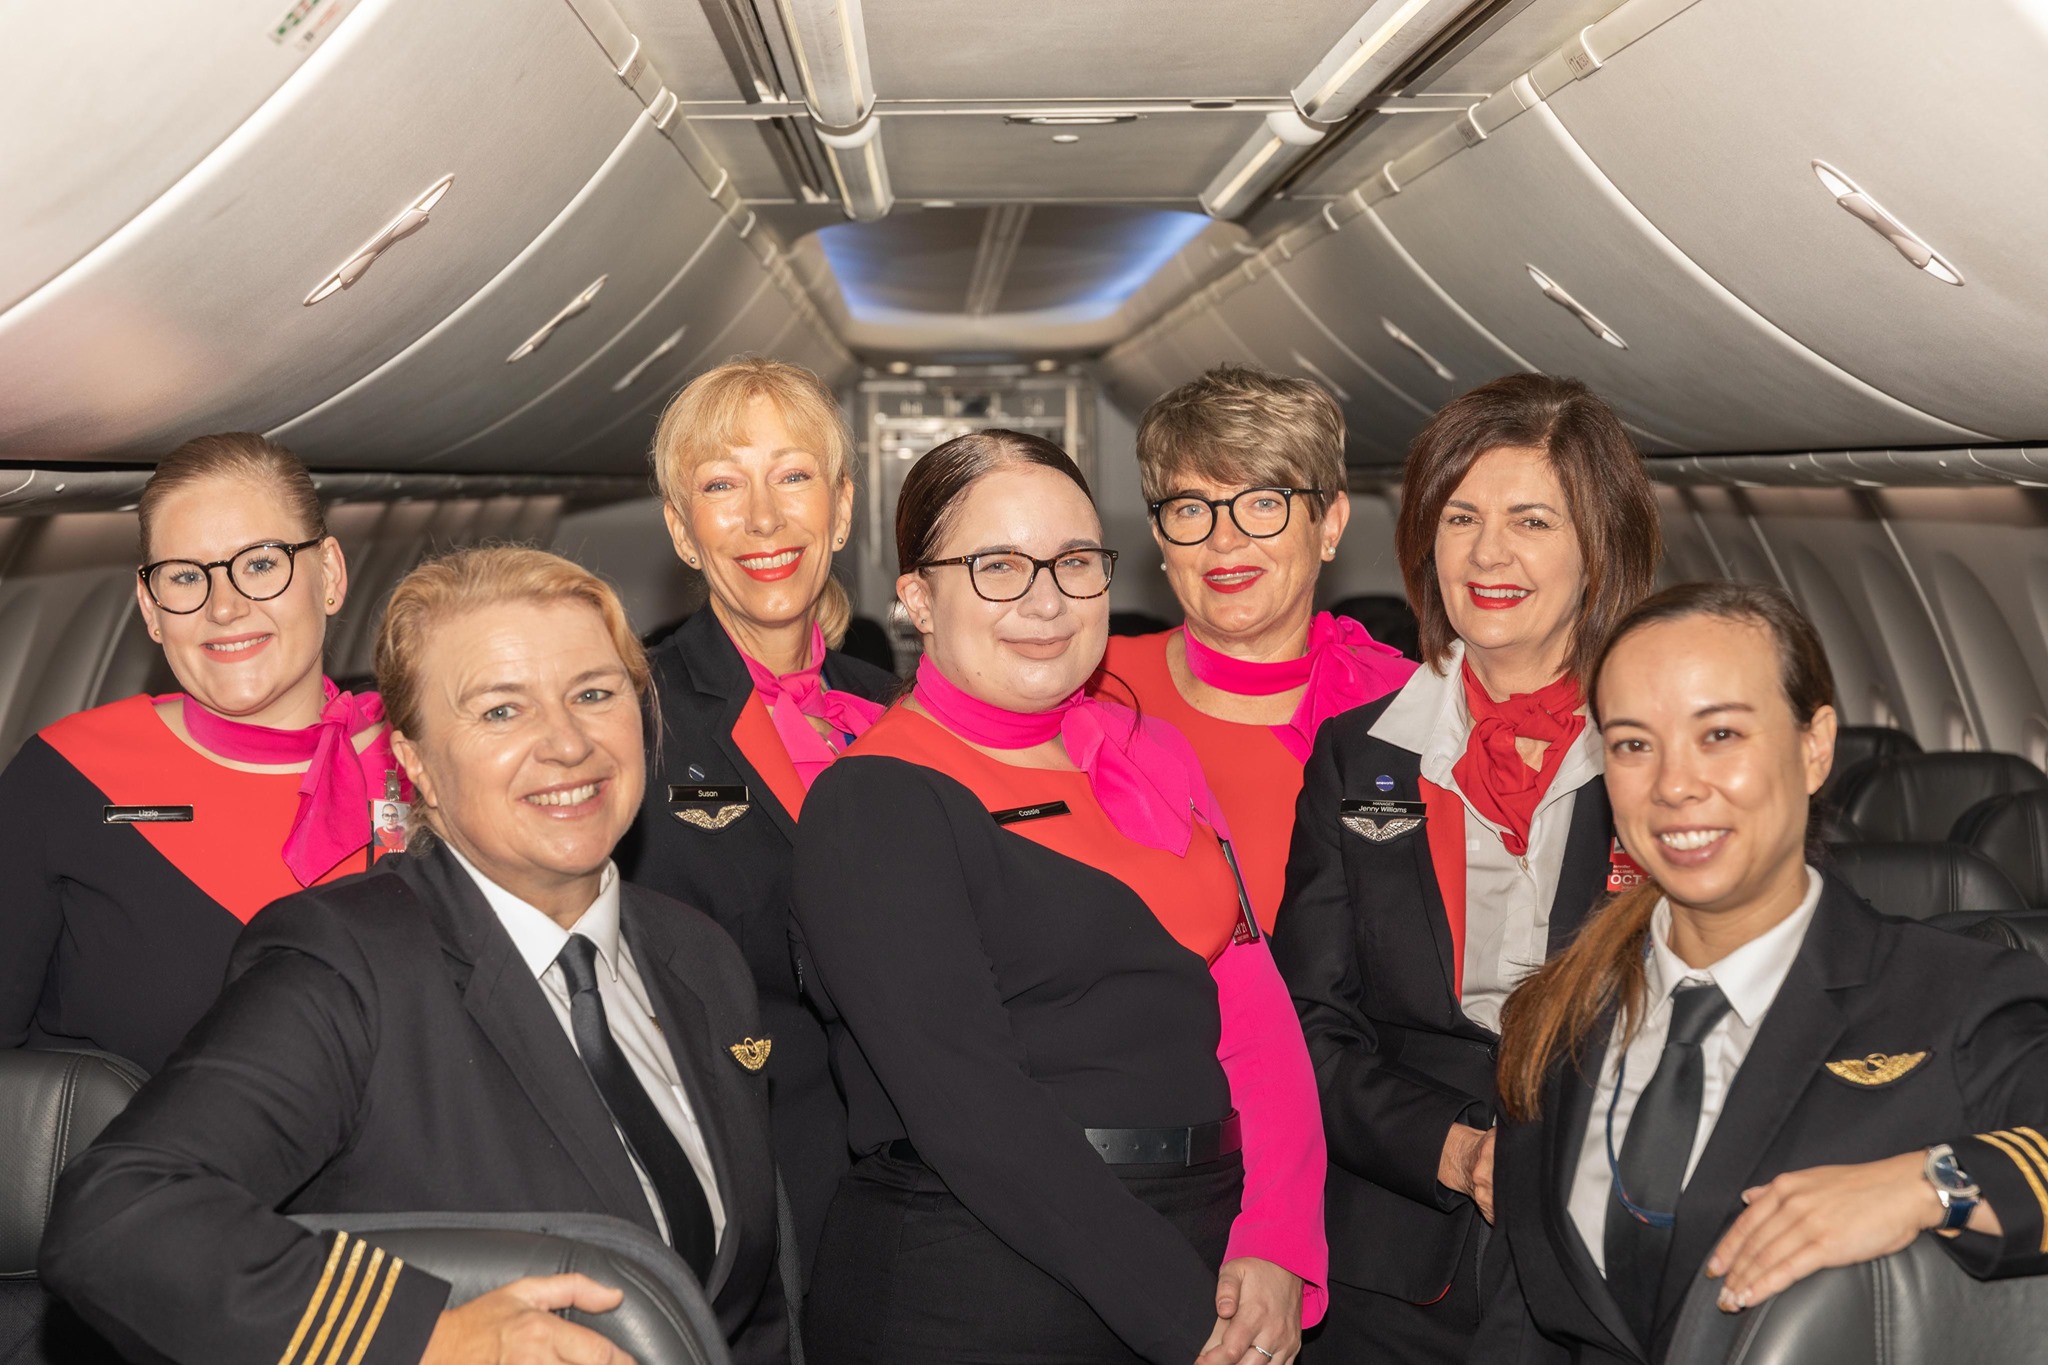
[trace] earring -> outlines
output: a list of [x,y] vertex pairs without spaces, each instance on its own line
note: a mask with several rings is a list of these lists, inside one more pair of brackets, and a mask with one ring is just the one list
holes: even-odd
[[1325,546],[1322,553],[1322,558],[1326,561],[1334,560],[1335,548],[1331,546]]
[[686,561],[693,568],[697,566],[697,560],[693,557],[688,557]]
[[1163,559],[1158,566],[1161,572],[1168,572],[1168,565]]
[[336,605],[336,599],[330,595],[326,600],[326,604],[330,609]]

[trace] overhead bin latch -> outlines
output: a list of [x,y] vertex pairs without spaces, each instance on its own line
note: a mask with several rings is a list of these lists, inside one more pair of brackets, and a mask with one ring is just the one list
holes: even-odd
[[1628,344],[1599,318],[1535,266],[1525,265],[1528,275],[1546,297],[1571,314],[1591,333],[1613,347],[1626,350]]
[[454,178],[452,173],[442,177],[392,219],[338,268],[318,284],[303,300],[303,306],[312,306],[337,293],[353,286],[388,249],[427,224],[430,212],[452,186]]
[[587,310],[592,304],[608,279],[608,274],[600,276],[573,299],[507,356],[506,363],[513,363],[522,360],[540,348],[565,323]]
[[1841,172],[1826,162],[1816,159],[1811,165],[1820,181],[1841,207],[1887,240],[1908,263],[1943,283],[1960,287],[1966,282],[1957,268]]

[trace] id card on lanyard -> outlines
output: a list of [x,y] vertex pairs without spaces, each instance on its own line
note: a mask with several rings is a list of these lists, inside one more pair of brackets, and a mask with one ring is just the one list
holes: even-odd
[[383,796],[370,801],[371,840],[366,855],[366,867],[388,853],[405,852],[409,828],[411,803],[403,799],[400,775],[397,770],[386,770]]

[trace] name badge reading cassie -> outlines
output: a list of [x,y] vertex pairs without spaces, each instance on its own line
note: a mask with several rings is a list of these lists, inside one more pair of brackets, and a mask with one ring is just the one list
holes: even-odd
[[1064,800],[1053,801],[1022,806],[991,812],[991,818],[1000,826],[1070,814],[1070,808]]
[[125,825],[147,823],[181,823],[194,821],[194,807],[190,805],[109,805],[103,806],[103,823],[109,825]]
[[1340,803],[1340,821],[1350,831],[1376,843],[1390,842],[1423,827],[1426,819],[1426,804],[1420,801],[1388,799],[1344,800]]

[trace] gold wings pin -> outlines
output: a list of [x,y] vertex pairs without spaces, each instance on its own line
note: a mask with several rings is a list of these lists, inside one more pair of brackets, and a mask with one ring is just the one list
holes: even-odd
[[1826,1062],[1826,1069],[1836,1077],[1855,1086],[1873,1088],[1890,1085],[1910,1073],[1922,1064],[1931,1053],[1924,1051],[1899,1054],[1872,1053],[1864,1057]]
[[1359,814],[1345,814],[1339,817],[1344,826],[1353,832],[1373,842],[1384,843],[1404,835],[1421,826],[1422,819],[1410,817],[1397,817],[1381,820]]
[[706,830],[719,830],[728,826],[750,810],[749,804],[727,804],[719,807],[714,813],[691,807],[676,809],[673,813],[677,819]]
[[750,1072],[758,1072],[767,1063],[772,1047],[772,1038],[756,1039],[749,1036],[738,1043],[729,1046],[728,1050],[741,1067]]

